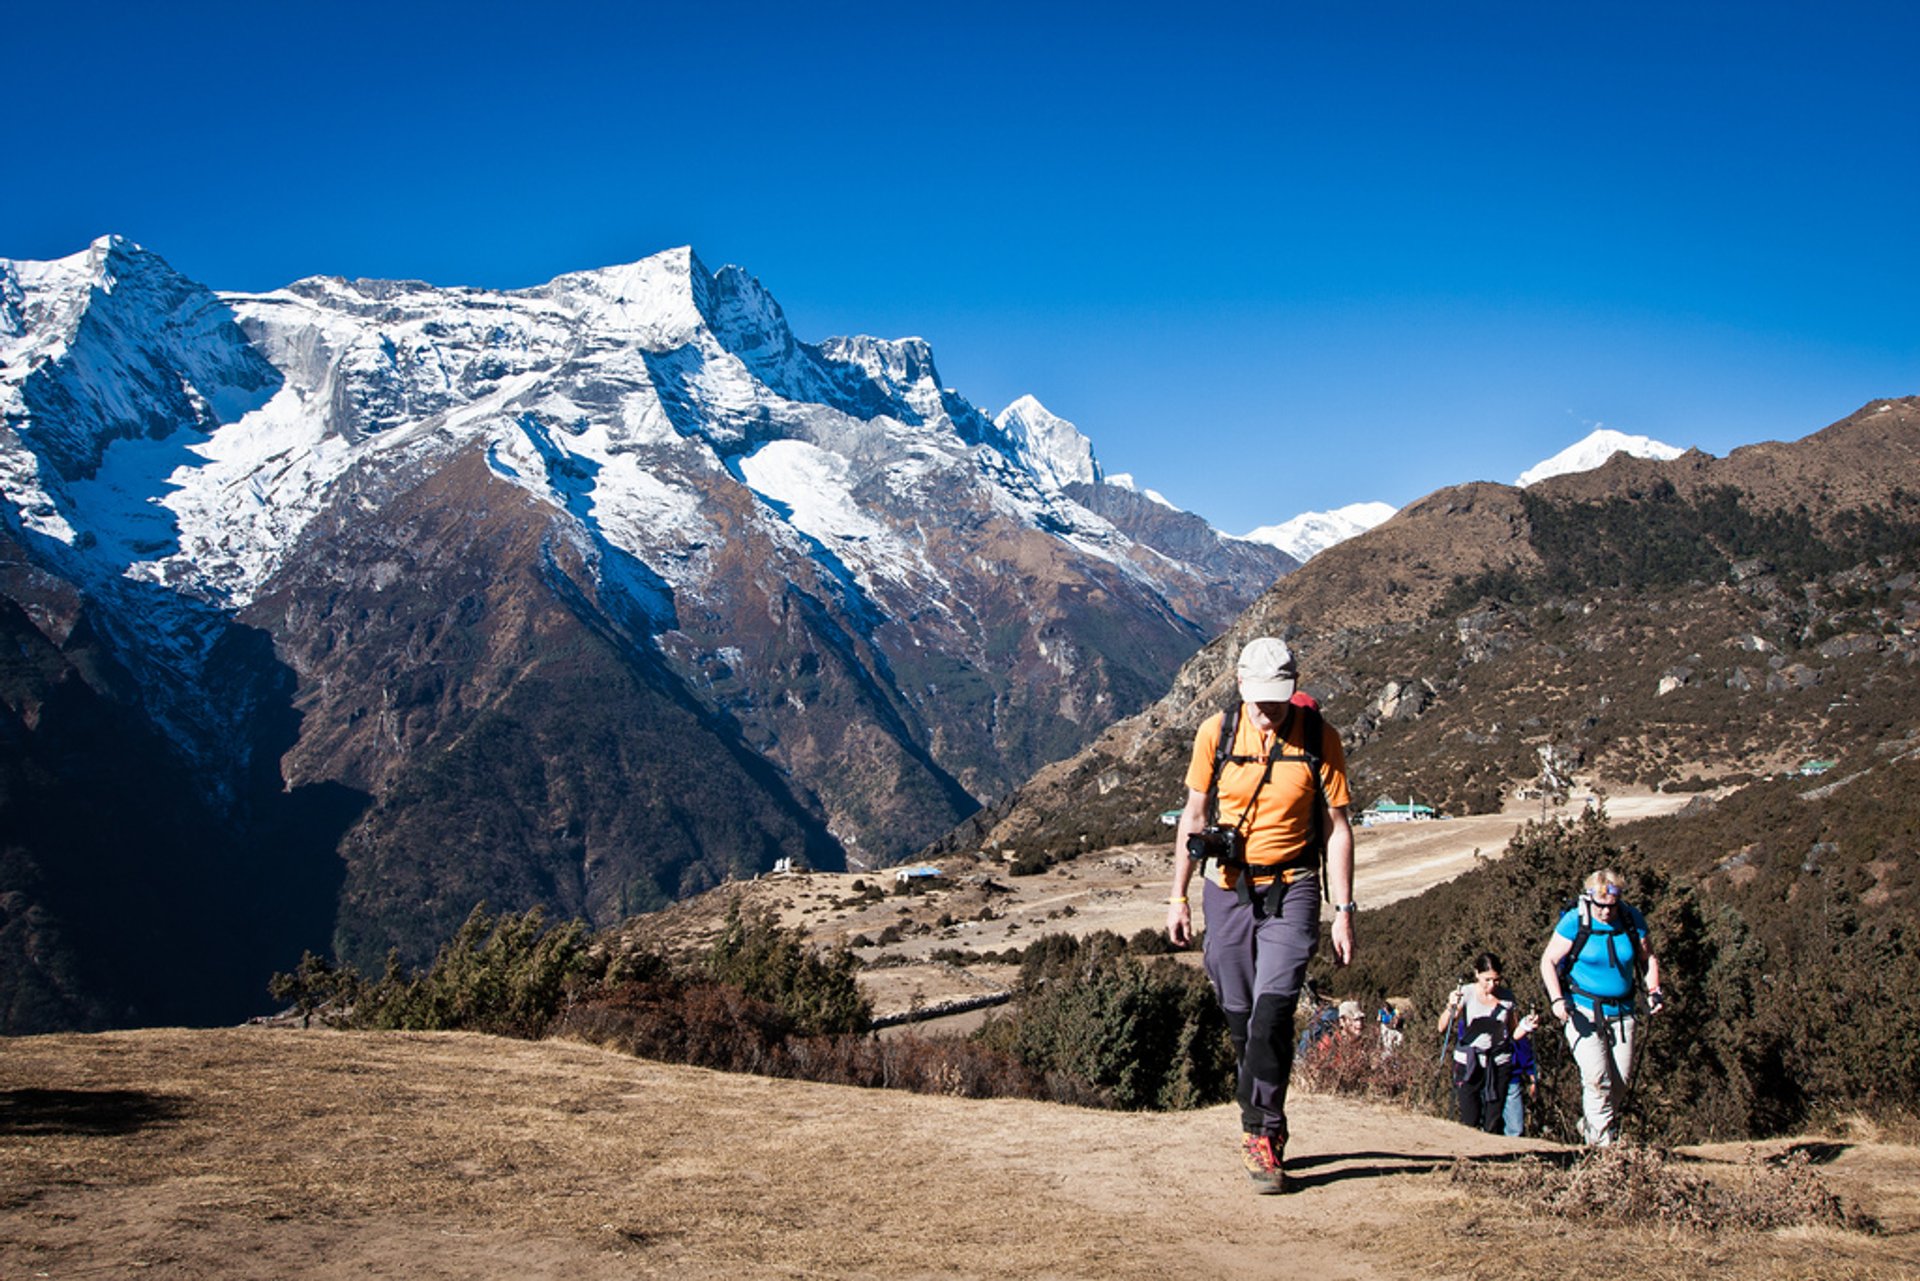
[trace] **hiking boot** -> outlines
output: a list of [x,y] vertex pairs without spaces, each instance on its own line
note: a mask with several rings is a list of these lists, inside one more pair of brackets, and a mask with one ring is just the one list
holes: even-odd
[[1264,1135],[1249,1134],[1243,1136],[1243,1163],[1256,1193],[1264,1195],[1282,1193],[1285,1189],[1285,1179],[1282,1165],[1285,1140],[1276,1140]]

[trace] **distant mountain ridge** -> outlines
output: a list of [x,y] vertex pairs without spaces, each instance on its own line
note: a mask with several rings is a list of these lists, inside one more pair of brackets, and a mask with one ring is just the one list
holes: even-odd
[[1324,512],[1303,513],[1277,525],[1259,527],[1242,536],[1245,540],[1265,543],[1279,548],[1303,563],[1329,548],[1379,525],[1392,517],[1397,509],[1384,502],[1359,502]]
[[1194,726],[1231,696],[1233,654],[1252,635],[1286,635],[1300,659],[1303,687],[1319,698],[1350,749],[1358,803],[1415,792],[1455,812],[1484,811],[1574,777],[1598,786],[1685,786],[1746,777],[1920,733],[1920,491],[1907,487],[1920,468],[1920,398],[1879,401],[1800,441],[1745,446],[1718,460],[1695,450],[1668,461],[1617,455],[1598,469],[1552,477],[1524,490],[1481,482],[1439,490],[1376,528],[1325,551],[1276,585],[1183,668],[1166,695],[942,840],[940,849],[984,844],[1030,857],[1069,857],[1075,849],[1156,837],[1157,814],[1178,804]]
[[1552,476],[1588,471],[1601,466],[1617,453],[1624,453],[1631,457],[1658,460],[1672,460],[1686,451],[1642,435],[1633,435],[1606,428],[1598,428],[1583,439],[1523,472],[1514,482],[1517,487],[1525,488]]
[[[1116,523],[1073,497],[1106,489],[1087,438],[1028,398],[994,420],[942,383],[926,342],[855,337],[800,342],[761,283],[735,266],[711,272],[686,248],[512,292],[318,277],[258,295],[210,292],[132,242],[110,236],[66,260],[0,263],[0,471],[9,554],[0,576],[46,661],[18,672],[6,722],[22,789],[49,784],[80,806],[99,777],[41,749],[63,732],[64,691],[81,691],[146,732],[94,748],[122,773],[188,779],[177,880],[225,876],[239,897],[189,927],[214,938],[227,918],[297,892],[302,927],[250,943],[251,984],[313,946],[375,966],[390,945],[417,962],[480,900],[609,921],[795,856],[827,867],[895,860],[1137,705],[1292,562],[1185,521]],[[50,1021],[137,1021],[154,1005],[92,962],[82,919],[119,894],[106,846],[139,844],[137,830],[74,837],[36,827],[7,864],[11,984]],[[333,879],[280,882],[268,852],[292,797],[327,798],[316,840],[336,861]]]

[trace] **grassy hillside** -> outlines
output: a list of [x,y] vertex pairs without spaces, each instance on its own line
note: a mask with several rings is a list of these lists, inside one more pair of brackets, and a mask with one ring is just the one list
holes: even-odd
[[[1456,814],[1563,795],[1574,785],[1700,793],[1686,817],[1616,833],[1597,820],[1531,832],[1508,857],[1414,901],[1369,916],[1362,968],[1329,980],[1342,990],[1413,997],[1429,1014],[1480,947],[1502,954],[1524,1002],[1543,1003],[1533,969],[1552,923],[1589,870],[1613,863],[1634,874],[1674,978],[1674,1008],[1655,1028],[1640,1098],[1645,1132],[1669,1138],[1777,1133],[1845,1108],[1908,1112],[1920,1105],[1920,1023],[1909,1012],[1920,971],[1913,897],[1920,716],[1920,498],[1910,482],[1920,457],[1920,399],[1880,401],[1804,440],[1661,462],[1624,459],[1524,491],[1487,484],[1440,491],[1284,579],[1182,670],[1168,696],[947,838],[942,850],[1011,849],[1029,866],[1161,834],[1156,815],[1179,804],[1193,728],[1232,695],[1232,658],[1251,635],[1284,634],[1347,747],[1357,804],[1413,798]],[[1544,1118],[1570,1134],[1571,1073],[1561,1072]],[[1814,780],[1795,773],[1814,759],[1840,762]]]

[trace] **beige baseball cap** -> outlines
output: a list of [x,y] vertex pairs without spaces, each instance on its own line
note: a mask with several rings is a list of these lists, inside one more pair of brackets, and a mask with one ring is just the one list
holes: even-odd
[[1260,637],[1247,642],[1240,652],[1237,670],[1239,690],[1242,700],[1249,703],[1284,703],[1291,699],[1297,687],[1297,675],[1294,657],[1284,641],[1273,637]]

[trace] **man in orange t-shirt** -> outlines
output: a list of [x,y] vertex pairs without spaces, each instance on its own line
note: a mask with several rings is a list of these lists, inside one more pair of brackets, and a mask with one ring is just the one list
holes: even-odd
[[[1285,1103],[1294,1047],[1293,1024],[1297,999],[1319,937],[1322,845],[1333,912],[1332,943],[1339,963],[1350,963],[1354,952],[1353,843],[1344,752],[1338,734],[1321,720],[1310,699],[1298,704],[1295,660],[1283,640],[1264,636],[1247,642],[1238,659],[1239,707],[1230,751],[1213,778],[1225,712],[1209,718],[1197,732],[1187,774],[1188,799],[1178,826],[1167,925],[1170,941],[1185,947],[1193,934],[1187,890],[1192,875],[1204,862],[1205,966],[1229,1025],[1238,1064],[1237,1097],[1241,1106],[1243,1163],[1258,1193],[1284,1191]],[[1321,727],[1320,743],[1307,742],[1309,725]],[[1311,757],[1319,760],[1317,786]]]

